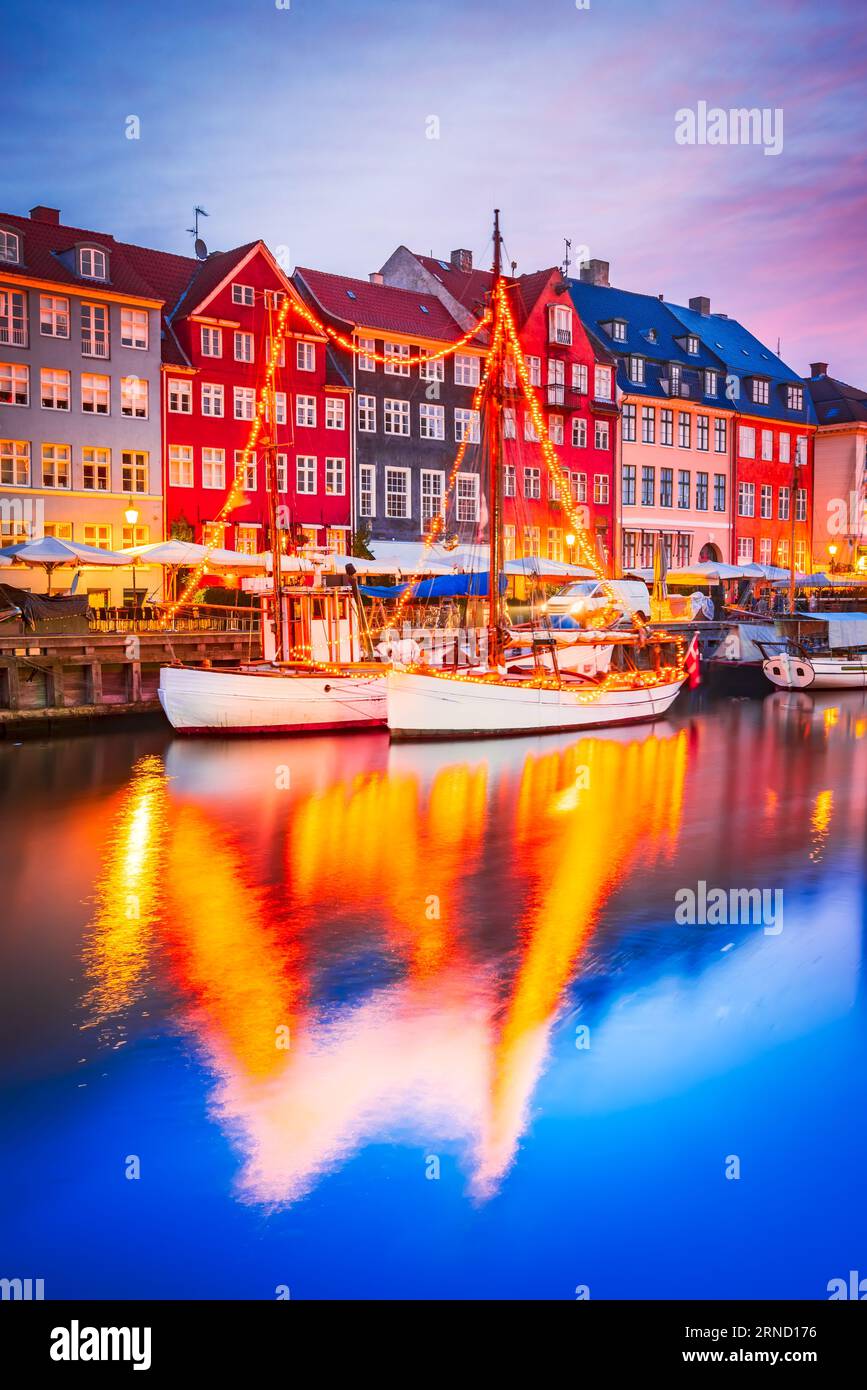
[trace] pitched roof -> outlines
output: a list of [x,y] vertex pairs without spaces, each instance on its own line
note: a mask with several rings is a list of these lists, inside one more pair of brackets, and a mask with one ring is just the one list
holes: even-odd
[[[0,224],[21,233],[23,262],[16,264],[4,261],[1,268],[4,276],[33,278],[84,289],[97,285],[118,293],[150,300],[163,298],[151,282],[143,276],[136,262],[137,247],[118,241],[108,234],[0,212]],[[83,280],[60,258],[81,243],[102,247],[108,254],[110,280],[96,282]]]
[[819,424],[824,425],[840,424],[848,422],[867,422],[867,391],[847,384],[824,374],[819,377],[804,379],[815,408]]
[[331,317],[342,320],[348,325],[421,338],[454,342],[464,331],[436,297],[390,286],[373,284],[366,280],[332,274],[298,266],[294,275],[309,291],[323,310]]
[[473,269],[469,271],[462,270],[448,261],[412,253],[428,273],[435,277],[459,304],[477,317],[483,313],[486,306],[485,296],[490,293],[493,281],[493,274],[490,270]]

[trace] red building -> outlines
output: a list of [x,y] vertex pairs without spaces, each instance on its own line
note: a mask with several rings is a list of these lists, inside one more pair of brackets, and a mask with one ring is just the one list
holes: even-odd
[[737,413],[734,418],[733,441],[736,487],[734,502],[735,562],[789,567],[793,554],[796,571],[807,572],[812,569],[813,466],[815,425],[811,422],[798,423]]
[[[298,295],[263,242],[258,241],[228,252],[214,253],[202,262],[141,251],[145,273],[162,287],[166,301],[163,330],[162,398],[165,534],[254,553],[267,548],[268,492],[263,456],[256,456],[244,479],[245,501],[221,525],[216,522],[249,435],[270,353],[270,338],[283,295]],[[349,550],[351,505],[351,392],[325,340],[290,312],[282,358],[275,378],[275,419],[266,432],[276,442],[281,525],[298,540]]]

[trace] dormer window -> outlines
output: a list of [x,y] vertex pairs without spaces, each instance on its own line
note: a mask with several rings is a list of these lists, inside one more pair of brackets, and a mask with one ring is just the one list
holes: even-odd
[[232,303],[249,307],[254,305],[254,287],[237,283],[232,284]]
[[621,320],[614,320],[611,325],[611,335],[614,340],[619,341],[625,341],[627,336],[627,325],[625,321]]
[[769,383],[766,379],[754,378],[752,382],[752,386],[751,397],[754,404],[769,404]]
[[699,351],[699,338],[693,335],[688,335],[686,344],[687,352],[691,355],[697,355]]
[[645,382],[645,358],[633,355],[629,359],[629,374],[630,380],[641,385]]
[[0,228],[0,262],[12,264],[20,264],[21,239],[18,234],[7,229]]
[[549,308],[549,342],[562,345],[572,345],[572,319],[571,310],[565,305],[554,305]]
[[670,395],[679,395],[681,386],[682,374],[682,369],[680,365],[672,363],[669,370]]
[[714,398],[717,394],[718,385],[717,372],[712,370],[706,370],[704,373],[704,394]]
[[657,329],[651,327],[647,332],[647,340],[652,343],[656,343],[658,339]]
[[609,367],[605,366],[596,365],[594,373],[594,398],[604,400],[611,399],[611,371]]
[[791,410],[801,411],[803,408],[803,388],[798,386],[787,385],[787,408]]
[[103,250],[92,247],[81,247],[79,251],[79,275],[83,278],[102,281],[107,280],[107,255]]

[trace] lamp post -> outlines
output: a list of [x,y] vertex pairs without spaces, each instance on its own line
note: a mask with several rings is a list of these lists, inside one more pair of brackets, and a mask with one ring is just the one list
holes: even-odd
[[828,552],[830,559],[830,571],[833,575],[835,568],[835,559],[839,549],[835,542],[828,545]]
[[570,567],[573,562],[573,551],[576,541],[576,536],[571,532],[565,537],[568,550]]
[[[135,544],[135,527],[139,518],[139,512],[133,503],[132,497],[130,497],[129,505],[125,511],[124,515],[126,523],[132,530],[133,547]],[[135,560],[133,557],[132,570],[133,610],[137,608],[136,567]]]
[[806,464],[806,459],[801,459],[801,451],[796,441],[790,502],[790,513],[791,527],[790,542],[791,546],[790,561],[789,592],[789,612],[794,614],[795,608],[795,529],[797,505],[798,483],[798,469]]

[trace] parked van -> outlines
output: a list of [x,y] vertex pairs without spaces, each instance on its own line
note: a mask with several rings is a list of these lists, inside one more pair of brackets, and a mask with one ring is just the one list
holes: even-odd
[[[587,579],[570,584],[547,600],[544,611],[552,618],[571,619],[580,624],[581,619],[610,604],[609,594],[599,580]],[[649,620],[651,609],[649,589],[642,580],[609,580],[608,586],[625,615],[637,614],[645,621]]]

